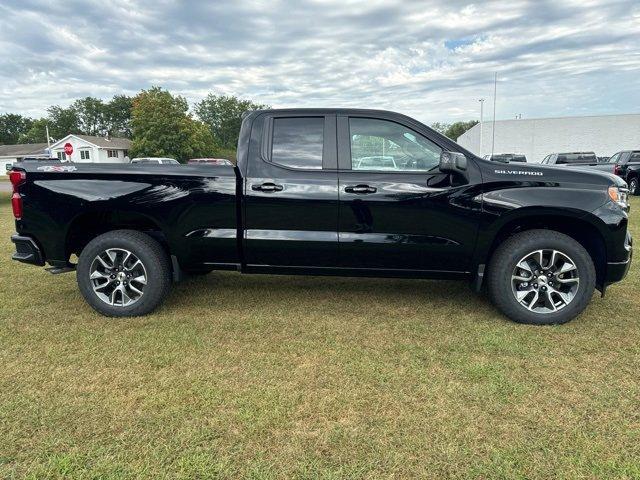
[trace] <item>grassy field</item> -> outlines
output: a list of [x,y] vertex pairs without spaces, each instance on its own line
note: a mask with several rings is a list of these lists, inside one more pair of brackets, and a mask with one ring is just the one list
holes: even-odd
[[[178,285],[160,312],[146,318],[117,320],[99,317],[80,299],[73,274],[52,276],[41,269],[11,262],[13,221],[5,194],[0,210],[0,478],[321,478],[640,478],[640,269],[635,264],[625,282],[611,288],[604,300],[596,296],[585,314],[565,326],[543,328],[512,324],[463,283],[419,281],[261,276],[216,273]],[[634,199],[632,225],[636,238],[640,238],[640,202]]]

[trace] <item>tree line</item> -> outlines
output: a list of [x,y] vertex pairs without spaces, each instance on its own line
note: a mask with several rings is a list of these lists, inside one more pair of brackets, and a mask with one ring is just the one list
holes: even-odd
[[126,137],[133,141],[128,156],[163,156],[175,158],[181,161],[197,157],[218,157],[235,158],[235,150],[244,111],[270,107],[232,96],[210,94],[191,108],[184,96],[174,95],[159,86],[141,91],[137,96],[117,95],[107,102],[93,97],[78,99],[67,107],[49,106],[46,117],[35,119],[12,113],[0,114],[0,144],[37,143],[47,143],[46,130],[48,126],[50,139],[57,140],[71,133],[98,136]]
[[[71,133],[99,136],[125,137],[133,140],[129,156],[162,156],[175,158],[181,161],[197,157],[221,157],[234,159],[236,146],[244,111],[270,107],[232,96],[210,94],[190,108],[184,96],[174,95],[159,86],[138,92],[137,96],[117,95],[107,102],[90,96],[74,101],[69,107],[49,106],[46,117],[35,119],[12,113],[0,114],[0,144],[35,143],[47,143],[46,130],[48,126],[50,138],[57,140]],[[478,121],[447,123],[437,122],[430,127],[454,140],[467,130],[475,125]]]

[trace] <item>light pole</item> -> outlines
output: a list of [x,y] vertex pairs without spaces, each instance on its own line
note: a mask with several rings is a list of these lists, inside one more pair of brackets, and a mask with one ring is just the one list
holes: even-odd
[[479,156],[482,157],[483,155],[483,110],[485,98],[481,98],[480,100],[479,98],[480,106],[480,137],[479,152]]
[[496,109],[497,87],[497,72],[495,72],[494,83],[494,87],[493,110],[493,118],[492,133],[492,137],[491,156],[493,156],[494,152],[495,144],[495,140],[496,118]]

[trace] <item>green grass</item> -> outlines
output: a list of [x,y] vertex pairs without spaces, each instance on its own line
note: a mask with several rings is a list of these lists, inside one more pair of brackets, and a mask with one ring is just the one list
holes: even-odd
[[[595,296],[586,312],[566,326],[544,328],[512,324],[462,283],[425,281],[258,276],[218,273],[180,283],[157,314],[139,319],[106,319],[91,311],[77,291],[74,274],[52,276],[41,269],[11,262],[13,221],[5,194],[0,209],[0,478],[321,478],[640,478],[640,272],[636,263],[625,282],[610,288],[605,299]],[[634,198],[632,226],[637,239],[640,202]]]

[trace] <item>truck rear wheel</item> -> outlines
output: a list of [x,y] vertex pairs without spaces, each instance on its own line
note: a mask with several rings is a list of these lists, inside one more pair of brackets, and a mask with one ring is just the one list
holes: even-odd
[[632,195],[639,195],[640,193],[639,188],[638,177],[633,177],[628,180],[628,184],[629,192]]
[[159,306],[167,295],[171,284],[171,271],[168,257],[159,243],[149,236],[141,232],[129,230],[115,230],[96,237],[85,247],[80,255],[77,268],[77,280],[79,288],[84,298],[95,310],[104,315],[114,317],[126,317],[146,315]]
[[489,267],[488,289],[491,300],[502,312],[515,322],[542,325],[561,324],[570,321],[585,309],[591,299],[595,288],[595,269],[592,259],[582,245],[570,237],[559,232],[547,230],[528,230],[510,237],[498,247],[491,259]]

